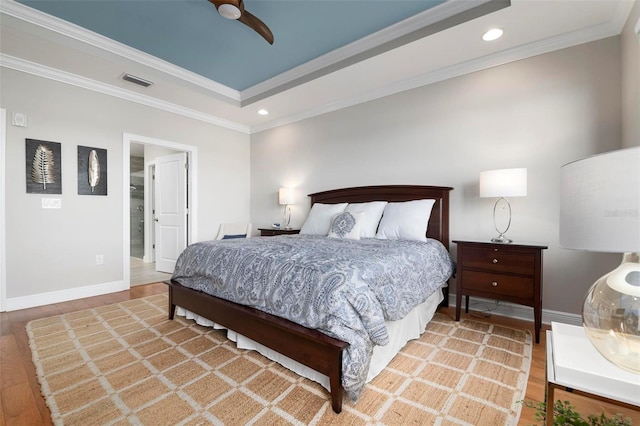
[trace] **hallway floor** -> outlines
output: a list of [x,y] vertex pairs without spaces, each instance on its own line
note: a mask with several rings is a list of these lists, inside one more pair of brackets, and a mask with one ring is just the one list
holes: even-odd
[[134,257],[130,257],[130,283],[131,287],[146,284],[167,280],[171,278],[171,274],[159,272],[155,271],[155,263],[144,263],[141,258]]

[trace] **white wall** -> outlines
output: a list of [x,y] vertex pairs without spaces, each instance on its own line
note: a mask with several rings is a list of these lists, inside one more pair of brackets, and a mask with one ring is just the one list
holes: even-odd
[[[100,288],[112,289],[123,282],[123,167],[123,132],[196,146],[198,151],[198,240],[215,238],[220,223],[231,219],[241,221],[249,219],[249,194],[250,176],[248,135],[108,96],[23,73],[3,68],[0,90],[2,108],[6,108],[9,114],[17,112],[28,115],[28,128],[8,125],[6,147],[6,211],[6,284],[7,306],[28,303],[40,304],[43,295],[50,296],[46,304],[61,295],[82,297],[86,288],[93,292]],[[58,210],[41,209],[42,194],[27,194],[25,179],[25,138],[60,142],[62,146],[62,195],[47,196],[62,199],[62,208]],[[108,196],[77,196],[77,145],[105,148],[108,152]],[[98,253],[104,255],[104,265],[96,265],[95,257]]]
[[640,22],[640,1],[636,0],[627,22],[621,34],[622,60],[622,103],[623,101],[622,131],[623,147],[640,146],[640,36],[635,31],[636,24]]
[[560,248],[558,243],[559,171],[563,164],[593,154],[621,148],[621,100],[620,37],[615,37],[493,68],[255,134],[251,138],[251,216],[255,227],[281,220],[281,209],[277,202],[277,191],[280,186],[295,186],[300,203],[293,206],[292,226],[300,227],[309,209],[308,193],[342,187],[382,184],[417,184],[453,186],[451,197],[451,238],[488,240],[496,234],[492,220],[493,199],[478,198],[479,171],[499,168],[524,167],[528,168],[528,197],[511,199],[514,221],[508,235],[517,242],[541,242],[549,245],[544,255],[544,309],[579,314],[586,289],[601,275],[619,263],[619,256],[570,251]]

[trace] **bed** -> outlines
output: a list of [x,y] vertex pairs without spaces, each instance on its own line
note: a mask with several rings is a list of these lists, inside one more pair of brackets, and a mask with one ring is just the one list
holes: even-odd
[[[350,378],[350,364],[342,361],[345,356],[352,363],[353,352],[356,356],[361,349],[358,345],[350,346],[345,339],[335,338],[339,334],[331,330],[323,332],[266,312],[270,309],[260,309],[232,302],[234,294],[221,293],[217,297],[202,291],[185,277],[183,267],[180,273],[176,272],[169,284],[169,318],[173,320],[177,305],[199,320],[203,318],[229,330],[234,334],[255,343],[254,349],[298,372],[300,366],[327,378],[333,410],[337,413],[341,412],[344,389],[342,383]],[[449,191],[453,188],[445,187],[400,185],[346,188],[310,194],[312,207],[317,203],[321,206],[348,203],[368,203],[374,201],[386,201],[390,203],[429,199],[434,200],[425,235],[430,239],[439,241],[440,245],[448,254],[449,232]],[[387,325],[400,329],[406,328],[403,324],[405,315],[418,325],[422,330],[435,310],[434,302],[448,301],[446,282],[450,276],[446,276],[432,295],[409,312],[402,312],[402,320],[386,321]],[[304,236],[281,236],[260,238],[264,243],[281,244],[294,251]],[[405,337],[401,340],[392,339],[391,344],[385,344],[388,340],[381,337],[382,345],[393,347],[383,355],[381,365],[385,365],[410,337]],[[381,330],[378,322],[365,331],[374,336],[379,331],[387,333],[387,329]],[[195,264],[202,263],[198,254],[188,259]],[[385,242],[368,239],[362,241],[371,245]],[[279,358],[289,360],[296,365],[290,367]],[[347,387],[347,393],[354,397],[350,382]],[[249,244],[242,242],[226,243],[229,244]],[[249,251],[251,247],[241,247],[245,251]],[[429,310],[427,314],[420,313],[425,309]],[[370,370],[379,370],[381,366]]]

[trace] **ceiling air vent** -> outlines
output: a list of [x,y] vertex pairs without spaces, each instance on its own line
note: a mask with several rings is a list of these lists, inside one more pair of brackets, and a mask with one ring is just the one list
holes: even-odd
[[122,76],[123,81],[124,80],[144,87],[148,87],[152,85],[153,83],[149,81],[133,75],[126,73]]

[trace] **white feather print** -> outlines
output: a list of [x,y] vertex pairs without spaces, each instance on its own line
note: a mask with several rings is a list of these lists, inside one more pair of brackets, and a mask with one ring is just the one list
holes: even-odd
[[54,156],[51,149],[43,145],[37,145],[32,162],[32,169],[31,174],[33,182],[43,184],[43,189],[46,190],[46,183],[55,183],[54,160]]
[[88,163],[88,182],[91,187],[91,191],[94,192],[95,187],[97,186],[100,180],[100,165],[98,157],[96,150],[91,150],[89,154]]

